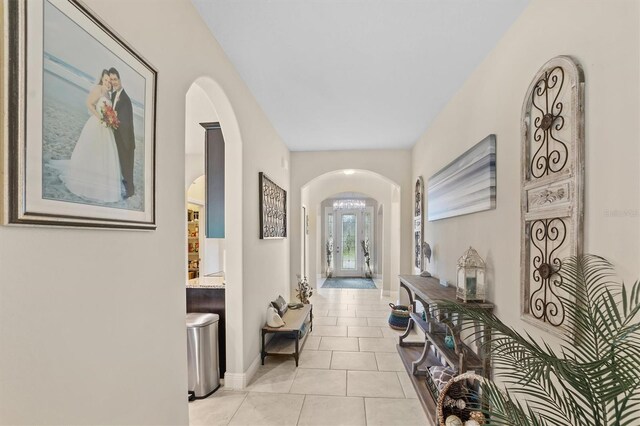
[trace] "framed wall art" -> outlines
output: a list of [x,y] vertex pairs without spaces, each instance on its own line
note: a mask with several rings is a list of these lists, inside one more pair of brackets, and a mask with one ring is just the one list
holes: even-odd
[[432,221],[496,208],[496,135],[489,135],[432,176],[428,183],[428,220]]
[[5,223],[97,227],[155,229],[155,134],[156,70],[119,36],[80,2],[75,0],[48,0],[23,2],[4,0],[6,26],[4,85],[5,130],[5,155],[9,178],[5,188]]
[[422,176],[420,176],[416,179],[414,194],[414,266],[419,274],[422,270],[422,252],[424,228],[423,218],[424,202],[424,184]]
[[287,196],[286,191],[277,185],[262,172],[259,172],[259,179],[260,230],[260,239],[281,239],[287,237]]

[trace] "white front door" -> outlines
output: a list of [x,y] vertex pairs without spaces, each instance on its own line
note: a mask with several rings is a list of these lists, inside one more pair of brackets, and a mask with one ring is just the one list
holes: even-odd
[[336,210],[334,223],[336,240],[334,241],[335,263],[334,274],[338,277],[362,276],[362,263],[363,259],[359,236],[361,232],[361,224],[359,223],[362,216],[360,210]]

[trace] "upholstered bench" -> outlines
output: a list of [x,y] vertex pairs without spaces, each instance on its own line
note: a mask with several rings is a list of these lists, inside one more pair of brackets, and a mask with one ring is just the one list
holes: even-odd
[[[300,351],[307,337],[312,330],[313,315],[311,304],[308,304],[299,309],[289,309],[284,313],[283,318],[284,326],[278,328],[270,327],[266,325],[262,328],[262,335],[261,358],[263,366],[265,357],[271,355],[278,355],[293,356],[296,361],[296,366],[298,366],[299,356]],[[265,343],[267,334],[274,334],[270,340]]]

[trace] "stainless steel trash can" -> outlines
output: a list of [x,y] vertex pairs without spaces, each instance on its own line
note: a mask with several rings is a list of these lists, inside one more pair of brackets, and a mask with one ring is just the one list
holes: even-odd
[[194,394],[195,398],[205,398],[215,391],[219,386],[220,379],[219,375],[218,348],[218,327],[219,315],[207,313],[188,313],[186,318],[187,334],[188,378],[188,390]]

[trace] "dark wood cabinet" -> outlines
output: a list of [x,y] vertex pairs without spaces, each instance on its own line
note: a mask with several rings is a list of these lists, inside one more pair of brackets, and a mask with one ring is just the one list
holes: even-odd
[[200,288],[194,287],[193,288],[187,287],[186,292],[186,309],[187,313],[213,313],[219,315],[218,332],[218,337],[220,377],[223,377],[226,370],[226,346],[225,342],[226,332],[225,326],[226,322],[225,311],[225,288],[208,288],[204,287]]
[[205,236],[208,238],[225,238],[225,145],[220,125],[216,122],[212,123],[200,123],[206,129],[205,138],[205,160],[206,194],[205,206],[206,218],[206,231]]

